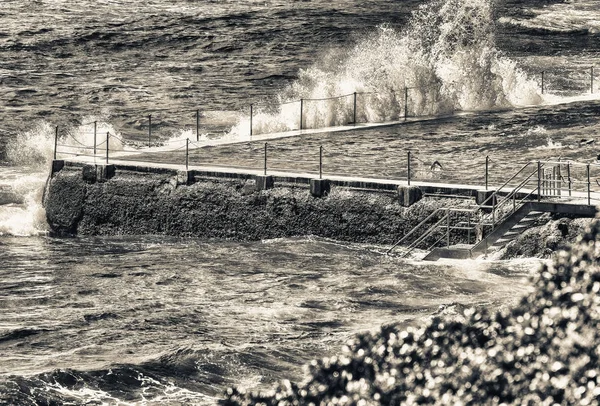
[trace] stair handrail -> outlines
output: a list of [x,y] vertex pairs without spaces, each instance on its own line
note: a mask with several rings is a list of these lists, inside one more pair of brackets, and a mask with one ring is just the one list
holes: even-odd
[[510,178],[501,186],[497,188],[496,189],[493,193],[480,204],[477,204],[478,208],[489,207],[493,207],[491,206],[486,206],[486,203],[495,197],[498,193],[500,191],[505,187],[531,164],[536,161],[529,161],[524,165]]
[[[438,221],[428,229],[416,240],[407,247],[407,251],[402,255],[404,257],[414,250],[417,245],[439,228],[441,223],[448,218],[450,212],[466,212],[472,215],[477,212],[482,208],[491,208],[494,214],[498,208],[503,206],[512,199],[514,203],[516,194],[523,189],[537,172],[539,176],[539,170],[550,162],[549,158],[543,162],[531,160],[525,164],[514,174],[481,203],[474,207],[466,208],[455,208],[449,207],[437,209],[428,216],[387,250],[386,255],[403,242],[440,211],[444,211],[445,215]],[[538,163],[538,166],[523,180],[506,195],[501,203],[494,205],[486,205],[486,203],[498,196],[500,191],[505,187],[528,167],[533,163]],[[535,192],[541,193],[539,183],[534,189],[530,190],[526,196],[519,200],[519,206]],[[481,221],[477,222],[470,228],[476,230],[477,226],[485,225],[483,218]],[[496,222],[492,223],[492,232],[496,227]],[[513,207],[512,213],[516,212],[516,207]],[[439,243],[440,239],[434,243],[434,246]],[[562,163],[558,160],[558,164]]]
[[[530,161],[525,165],[514,175],[505,183],[505,185],[513,179],[523,170],[531,163],[538,163],[538,165],[534,171],[532,172],[508,193],[500,203],[492,206],[479,205],[481,207],[488,207],[492,208],[492,215],[496,215],[495,214],[499,207],[502,207],[513,198],[519,192],[523,189],[524,186],[528,184],[532,176],[538,173],[538,179],[539,177],[539,171],[551,161],[549,157],[545,162],[535,161]],[[528,193],[526,197],[520,200],[521,203],[533,193],[533,192],[538,191],[539,194],[540,185],[538,185]],[[496,227],[496,221],[492,219],[492,232]],[[483,219],[478,225],[483,225],[484,220]],[[516,208],[513,208],[512,212],[515,212]],[[501,217],[498,221],[502,221]],[[500,190],[503,186],[497,189]]]
[[443,211],[447,209],[445,208],[438,208],[423,220],[408,233],[403,236],[402,238],[386,251],[386,255],[390,253],[396,247],[403,242],[419,228],[428,221],[436,215],[439,211]]
[[[406,250],[401,257],[405,258],[408,254],[414,250],[418,244],[419,244],[432,234],[433,232],[437,230],[439,226],[442,222],[447,221],[448,214],[448,210],[446,210],[446,214],[442,217],[424,233],[406,248]],[[437,241],[439,242],[441,240],[441,239]]]

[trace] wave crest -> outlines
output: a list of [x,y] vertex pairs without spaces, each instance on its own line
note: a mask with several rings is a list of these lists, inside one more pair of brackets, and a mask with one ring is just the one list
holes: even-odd
[[[415,10],[407,27],[402,33],[384,25],[346,52],[332,52],[312,67],[300,70],[298,79],[276,96],[275,107],[262,108],[253,118],[253,132],[258,133],[286,131],[300,128],[300,103],[296,100],[305,99],[302,108],[302,128],[310,128],[342,125],[353,122],[354,92],[358,92],[356,104],[356,116],[358,122],[378,122],[399,119],[407,106],[409,115],[433,115],[449,113],[456,110],[475,110],[541,103],[537,85],[510,59],[501,55],[495,46],[493,12],[490,0],[435,0]],[[408,87],[408,106],[404,105],[404,87]],[[237,127],[238,132],[250,127],[245,124]]]

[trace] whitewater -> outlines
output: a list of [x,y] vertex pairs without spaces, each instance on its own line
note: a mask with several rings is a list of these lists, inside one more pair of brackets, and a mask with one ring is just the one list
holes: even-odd
[[[0,144],[0,343],[4,360],[0,369],[0,403],[23,405],[54,401],[58,404],[214,404],[230,385],[263,389],[282,378],[301,379],[303,363],[335,352],[352,335],[388,323],[416,323],[455,304],[505,306],[527,289],[526,277],[538,259],[424,263],[380,256],[385,247],[342,243],[311,237],[251,242],[207,241],[161,236],[55,238],[49,235],[41,202],[58,125],[62,150],[82,154],[93,144],[93,122],[99,134],[111,133],[111,155],[147,151],[148,114],[152,115],[154,143],[149,151],[179,150],[187,138],[196,140],[195,113],[202,113],[198,146],[214,145],[202,155],[204,163],[237,165],[263,146],[250,143],[249,105],[253,105],[253,135],[345,125],[353,121],[352,95],[358,93],[356,117],[361,124],[402,121],[404,116],[442,118],[398,126],[299,136],[272,142],[293,157],[324,145],[338,157],[334,171],[364,176],[397,177],[408,147],[424,161],[440,160],[454,171],[445,175],[454,178],[474,173],[481,157],[489,154],[500,164],[506,161],[524,162],[541,156],[595,162],[598,152],[594,143],[580,147],[580,141],[598,138],[600,92],[590,88],[590,68],[598,64],[600,3],[589,0],[576,2],[462,1],[355,2],[205,1],[136,1],[6,0],[0,18],[1,81]],[[596,68],[596,86],[600,88],[600,65]],[[545,90],[541,90],[541,71],[545,72]],[[303,102],[303,122],[299,117],[300,98]],[[105,149],[103,137],[95,145]]]

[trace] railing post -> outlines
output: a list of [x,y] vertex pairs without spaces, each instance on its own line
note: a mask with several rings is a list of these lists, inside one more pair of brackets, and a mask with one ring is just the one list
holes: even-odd
[[322,158],[323,148],[324,147],[320,146],[319,151],[319,179],[322,179]]
[[357,92],[354,92],[353,95],[353,123],[355,126],[357,122],[356,122],[357,104]]
[[189,138],[187,138],[186,141],[186,161],[185,159],[186,165],[186,170],[188,170],[189,154]]
[[544,73],[546,72],[542,71],[541,74],[541,93],[544,94]]
[[109,138],[110,134],[111,133],[107,132],[106,141],[106,164],[108,164],[109,160]]
[[55,134],[54,151],[54,160],[56,160],[57,156],[57,150],[58,136],[59,128],[60,127],[56,126],[55,130]]
[[253,133],[253,106],[254,105],[250,104],[250,137],[252,137]]
[[303,99],[300,99],[300,130],[303,130]]
[[151,125],[152,127],[151,121],[152,115],[148,115],[148,146],[150,149],[151,145],[151,129],[152,131]]
[[542,192],[541,187],[541,162],[539,161],[537,161],[537,166],[538,184],[537,190],[538,192],[538,202],[542,201],[541,200],[541,196]]
[[199,140],[199,133],[200,119],[200,115],[199,110],[200,109],[196,110],[196,135],[197,143]]
[[447,221],[447,248],[451,247],[450,246],[450,213],[449,209],[446,209]]
[[557,191],[558,197],[561,197],[562,195],[562,173],[560,156],[558,160],[559,163],[557,169]]
[[588,205],[590,205],[591,196],[591,192],[590,187],[591,187],[590,176],[590,164],[588,164],[586,165],[587,173],[587,195]]
[[467,222],[468,222],[467,229],[467,244],[470,245],[471,231],[471,216],[469,212]]
[[264,174],[266,177],[267,173],[267,144],[265,141],[264,148]]
[[404,92],[404,121],[406,121],[408,116],[408,89],[405,85]]
[[567,169],[568,185],[568,189],[569,197],[571,197],[572,193],[572,189],[571,170],[571,165],[569,160],[567,163]]
[[486,156],[485,167],[485,189],[488,190],[488,185],[489,167],[489,156],[490,155]]
[[96,148],[97,140],[97,121],[94,121],[94,155],[95,156],[97,152],[97,146]]
[[408,151],[407,154],[407,180],[408,186],[410,186],[411,178],[411,151]]

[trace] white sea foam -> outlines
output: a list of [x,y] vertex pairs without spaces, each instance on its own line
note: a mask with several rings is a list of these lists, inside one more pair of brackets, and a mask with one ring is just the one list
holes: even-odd
[[[254,134],[293,130],[300,128],[300,99],[304,100],[302,104],[302,128],[326,127],[346,124],[354,120],[354,92],[357,92],[356,117],[358,122],[375,122],[395,120],[404,114],[404,88],[408,87],[408,114],[417,116],[442,114],[459,110],[475,110],[537,104],[542,102],[537,83],[526,75],[514,61],[501,55],[495,47],[491,5],[489,0],[466,1],[462,0],[441,1],[435,0],[420,7],[415,11],[407,28],[402,33],[383,25],[372,34],[344,53],[333,53],[311,67],[300,71],[298,79],[276,96],[275,107],[256,108],[252,125]],[[247,118],[242,118],[232,130],[235,135],[249,134],[250,124]]]
[[592,0],[581,0],[577,1],[568,1],[550,5],[539,8],[532,8],[528,10],[527,18],[505,17],[500,18],[500,22],[504,24],[509,24],[524,27],[529,29],[544,30],[558,32],[581,32],[596,33],[600,32],[600,10],[596,1]]
[[9,196],[13,197],[14,202],[3,201],[4,204],[0,205],[0,235],[28,236],[43,234],[47,232],[47,225],[45,215],[45,211],[41,203],[43,190],[47,174],[46,172],[29,173],[27,174],[11,171],[8,177],[6,171],[0,172],[0,191]]

